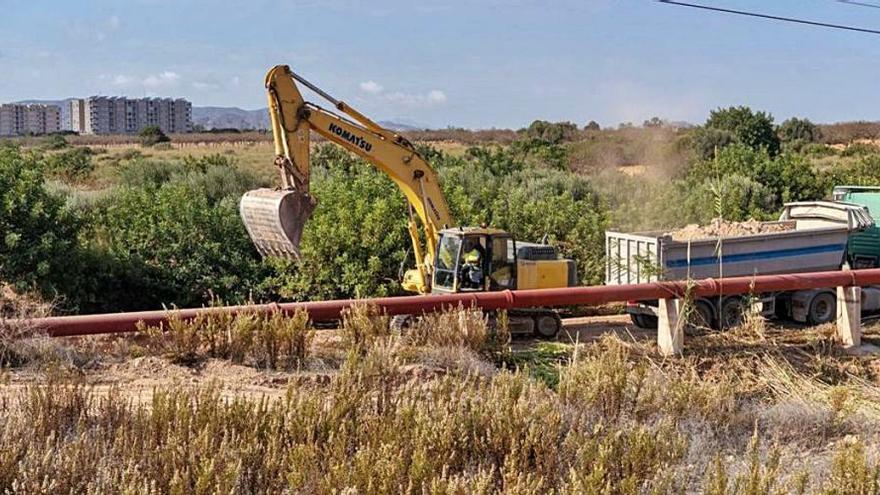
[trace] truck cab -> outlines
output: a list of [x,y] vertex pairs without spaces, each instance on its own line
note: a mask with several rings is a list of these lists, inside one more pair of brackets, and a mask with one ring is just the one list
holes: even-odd
[[[873,225],[862,230],[852,233],[849,239],[847,251],[847,260],[852,269],[871,268],[880,267],[880,227]],[[872,186],[859,186],[845,185],[843,186],[835,186],[832,193],[834,200],[856,204],[865,207],[871,216],[880,215],[880,187]]]

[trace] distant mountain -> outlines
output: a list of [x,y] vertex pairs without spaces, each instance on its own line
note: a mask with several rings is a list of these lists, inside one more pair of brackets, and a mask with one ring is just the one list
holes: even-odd
[[[251,129],[268,129],[270,124],[267,108],[252,110],[245,110],[235,107],[193,107],[193,123],[209,129],[220,128]],[[377,121],[380,125],[396,131],[411,131],[428,129],[430,126],[402,119],[396,119],[385,121]]]
[[245,110],[235,107],[199,107],[193,106],[192,113],[193,124],[202,126],[207,129],[223,128],[248,129],[268,129],[270,124],[268,113],[266,108],[254,110]]
[[405,132],[408,131],[420,131],[433,129],[433,127],[425,124],[405,119],[398,119],[396,118],[392,120],[381,120],[377,122],[384,127],[392,130]]

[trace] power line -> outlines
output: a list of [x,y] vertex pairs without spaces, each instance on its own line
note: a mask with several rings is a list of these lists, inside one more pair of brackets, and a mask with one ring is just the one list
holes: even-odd
[[850,26],[813,21],[780,16],[743,11],[690,3],[671,0],[656,0],[657,2],[671,5],[675,5],[725,13],[754,17],[786,22],[829,28],[867,33],[880,35],[880,30],[876,30]]
[[871,8],[880,9],[880,4],[863,2],[864,1],[850,0],[836,0],[837,2],[846,4],[854,6],[869,7]]

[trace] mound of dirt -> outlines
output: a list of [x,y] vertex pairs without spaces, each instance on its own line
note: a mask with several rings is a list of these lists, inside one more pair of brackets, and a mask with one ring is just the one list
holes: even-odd
[[739,222],[732,222],[717,218],[707,225],[690,224],[680,229],[664,234],[670,236],[677,241],[683,241],[722,237],[730,237],[788,231],[794,228],[794,223],[761,222],[754,220]]

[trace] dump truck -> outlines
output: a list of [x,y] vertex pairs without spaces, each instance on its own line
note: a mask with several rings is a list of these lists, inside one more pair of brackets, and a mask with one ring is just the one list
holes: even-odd
[[[671,233],[664,231],[626,233],[606,231],[606,285],[648,283],[663,280],[680,280],[799,273],[836,270],[853,265],[855,260],[850,249],[851,241],[877,229],[866,206],[843,201],[812,201],[786,203],[778,222],[763,222],[757,233],[676,240]],[[836,294],[834,288],[751,295],[747,297],[736,295],[695,299],[690,318],[695,325],[716,328],[730,328],[740,323],[747,308],[752,305],[765,316],[816,324],[832,321],[836,316]],[[627,310],[636,326],[643,328],[657,327],[657,301],[632,301],[627,304]],[[863,290],[863,312],[880,310],[880,288],[870,287]]]

